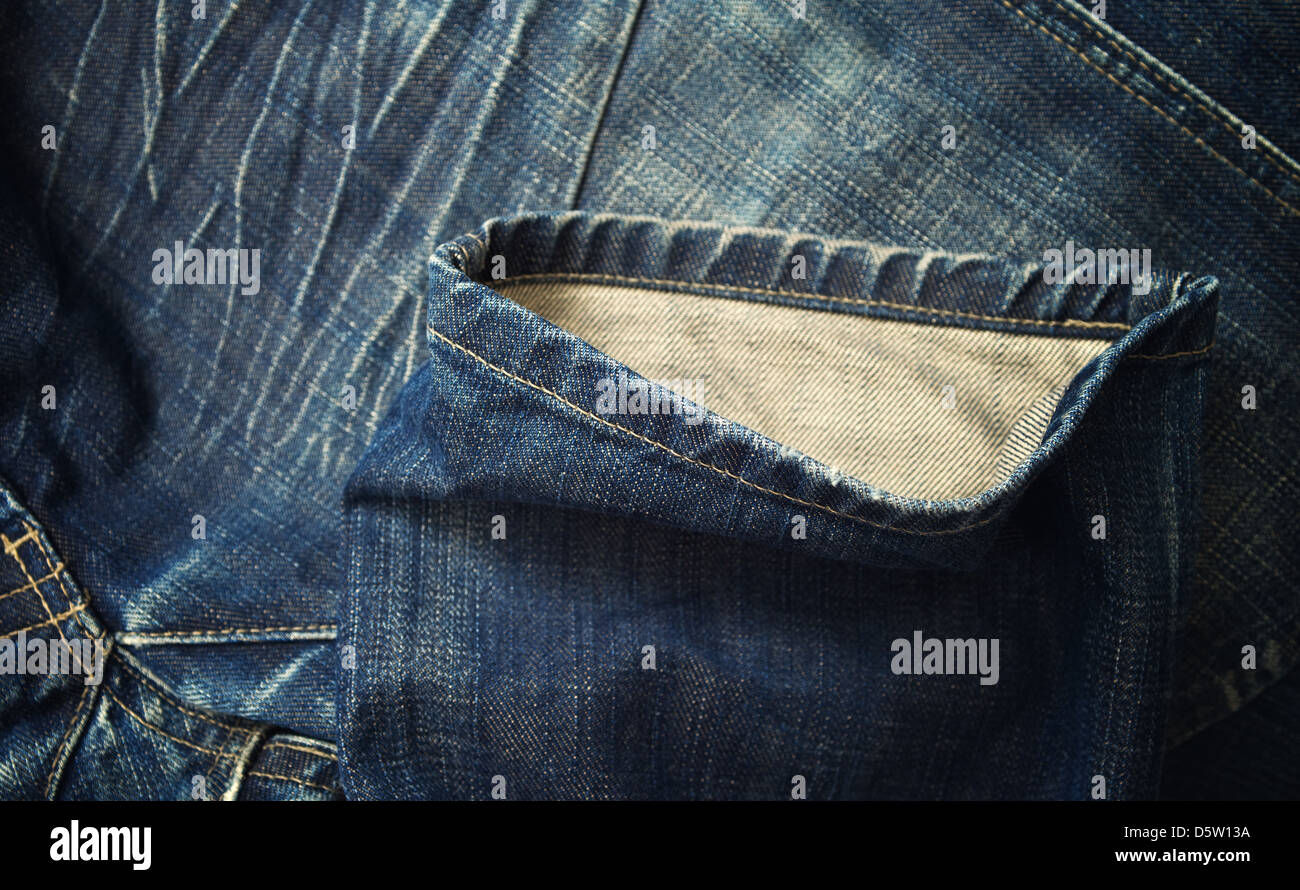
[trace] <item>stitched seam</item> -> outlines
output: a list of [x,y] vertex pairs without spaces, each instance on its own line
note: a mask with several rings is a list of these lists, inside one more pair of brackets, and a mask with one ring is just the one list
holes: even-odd
[[214,636],[243,633],[259,633],[305,631],[322,630],[337,630],[337,623],[255,628],[228,628],[216,630],[135,632],[124,632],[123,636],[138,638],[201,636]]
[[[205,782],[210,779],[213,771],[220,761],[221,757],[214,757],[208,769],[204,774]],[[225,752],[226,747],[234,736],[234,729],[233,727],[227,731],[226,735],[221,744],[220,751]]]
[[336,786],[328,786],[310,782],[294,777],[267,773],[255,770],[249,770],[248,775],[271,779],[291,782],[308,787],[328,791],[336,791]]
[[33,588],[33,585],[38,585],[54,578],[63,567],[61,562],[52,572],[33,581],[0,595],[1,600]]
[[[23,628],[4,634],[0,639],[6,639],[16,636],[21,633],[54,624],[57,630],[58,622],[75,614],[85,608],[85,604],[79,604],[71,609],[51,617],[51,619],[33,624]],[[62,638],[62,633],[60,629],[60,635]]]
[[1300,211],[1277,196],[1262,183],[1241,169],[1199,137],[1190,129],[1159,107],[1097,65],[1083,53],[1046,27],[1015,7],[1007,0],[999,0],[1003,5],[1067,49],[1088,65],[1183,131],[1198,144],[1229,167],[1256,185],[1279,204],[1291,212],[1300,215]]
[[662,285],[673,288],[690,288],[749,293],[765,294],[805,301],[823,301],[901,310],[939,317],[951,317],[1003,323],[1055,327],[1077,327],[1089,329],[1106,329],[1126,332],[1132,328],[1126,324],[1085,321],[1074,319],[1055,320],[1027,319],[1002,316],[993,316],[884,301],[822,295],[813,293],[676,280],[654,279],[593,273],[536,273],[509,277],[495,282],[488,286],[495,287],[527,280],[547,279],[559,282],[569,280],[600,280],[629,283]]
[[336,761],[337,755],[297,745],[281,742],[271,742],[264,746],[266,749],[275,748],[282,748],[309,753],[324,759]]
[[[53,561],[40,536],[36,534],[36,543],[41,552],[47,567],[56,578],[68,604],[72,605],[74,600],[64,583],[63,576],[59,573],[64,567],[62,563],[59,564],[59,570],[55,570]],[[96,635],[87,628],[83,620],[82,614],[79,612],[75,614],[74,619],[85,635],[91,639],[102,639],[104,634]],[[88,597],[82,596],[80,600],[88,603]]]
[[[59,622],[64,618],[74,614],[86,606],[84,602],[56,617],[39,586],[33,578],[23,559],[18,553],[16,544],[10,545],[6,537],[5,549],[18,564],[40,601],[42,606],[49,617],[49,621],[33,626],[38,627],[50,624],[54,626],[61,640],[74,656],[78,667],[84,670],[86,666],[82,663],[80,655],[71,648]],[[39,547],[40,542],[35,529],[24,520],[23,525],[26,532],[21,540],[35,539]],[[16,635],[30,628],[25,628],[7,635],[3,638]],[[71,604],[71,598],[67,597],[65,588],[65,599]]]
[[111,689],[105,688],[105,693],[127,714],[142,725],[178,743],[218,758],[233,758],[238,755],[214,750],[190,741],[177,737],[144,719],[127,706],[115,695]]
[[808,507],[815,508],[840,517],[887,531],[918,536],[957,534],[988,524],[996,519],[996,515],[958,528],[933,530],[916,530],[879,523],[761,486],[729,471],[680,453],[666,445],[607,420],[582,408],[542,385],[532,382],[490,362],[471,350],[447,337],[430,326],[426,326],[429,332],[453,347],[463,352],[498,373],[550,396],[580,414],[659,449],[671,455],[687,462],[715,472],[756,490]]
[[123,659],[120,666],[138,680],[152,690],[170,705],[183,713],[229,731],[238,731],[247,735],[255,730],[236,726],[218,720],[188,708],[147,678],[140,672],[134,669]]
[[[1103,40],[1133,61],[1160,83],[1197,105],[1209,116],[1224,125],[1225,129],[1235,138],[1239,136],[1234,124],[1224,114],[1209,107],[1204,102],[1148,66],[1143,60],[1131,51],[1123,47],[1086,19],[1081,17],[1057,0],[1053,0],[1055,6],[1088,29],[1097,37]],[[1294,172],[1281,165],[1274,157],[1275,152],[1281,158],[1282,153],[1265,144],[1262,156],[1278,170],[1300,185],[1300,180]]]
[[46,799],[52,799],[53,785],[58,766],[62,759],[67,742],[73,729],[77,724],[84,704],[93,687],[85,685],[73,713],[62,735],[49,771],[45,788],[45,795]]
[[[6,549],[14,560],[18,563],[24,575],[33,588],[49,618],[48,622],[43,622],[40,626],[47,624],[53,624],[62,642],[72,651],[70,646],[59,622],[62,618],[56,618],[54,613],[50,608],[40,588],[35,582],[23,559],[18,553],[16,544],[12,549],[6,545]],[[35,535],[35,530],[24,521],[24,528],[28,531],[24,538]],[[79,668],[84,668],[79,654],[73,652]],[[75,613],[70,611],[60,614],[64,617]],[[19,631],[9,635],[15,635],[23,631]]]
[[[499,284],[513,283],[526,279],[549,279],[559,281],[574,278],[602,278],[676,286],[719,288],[735,290],[744,290],[788,296],[792,294],[805,297],[809,295],[786,291],[749,288],[656,279],[646,279],[590,273],[538,273],[503,279]],[[1056,322],[1037,320],[1026,320],[953,312],[955,314],[983,320],[1020,322],[1034,324],[1096,326],[1121,329],[1125,331],[1132,330],[1128,326],[1110,323],[1067,320]],[[863,303],[869,305],[909,308],[915,308],[919,311],[927,311],[926,307],[909,307],[905,304],[899,304],[832,297],[817,297],[829,301]],[[1170,358],[1186,355],[1194,355],[1209,351],[1213,347],[1213,343],[1199,350],[1161,355],[1148,355],[1136,354],[1125,358],[1148,359]],[[949,310],[931,310],[937,312],[946,312]],[[1174,292],[1178,292],[1176,282]],[[1179,284],[1184,276],[1179,277]]]
[[[46,566],[59,582],[60,589],[64,596],[66,605],[70,608],[74,603],[74,598],[69,594],[61,576],[54,572],[53,565],[50,556],[46,550],[39,534],[37,534],[35,529],[32,529],[34,537],[34,543],[40,551],[46,563]],[[84,625],[81,629],[85,630]],[[28,525],[24,522],[25,527]]]
[[23,523],[26,533],[17,539],[12,541],[6,536],[0,534],[6,554],[16,557],[16,551],[19,546],[35,537],[35,530],[25,522]]
[[1195,350],[1183,351],[1164,354],[1133,354],[1125,357],[1129,359],[1160,360],[1188,356],[1202,355],[1211,351],[1215,343],[1210,343],[1209,345]]

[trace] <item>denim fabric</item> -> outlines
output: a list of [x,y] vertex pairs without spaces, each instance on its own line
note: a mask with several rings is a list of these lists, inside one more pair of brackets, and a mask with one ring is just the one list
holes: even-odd
[[[424,267],[434,246],[500,212],[571,204],[632,14],[630,4],[531,4],[498,21],[487,4],[394,3],[208,4],[207,19],[191,19],[190,4],[106,2],[4,4],[0,17],[4,46],[0,89],[16,124],[5,130],[4,223],[7,227],[2,367],[10,396],[0,401],[0,476],[43,525],[101,620],[184,700],[208,710],[333,740],[342,488],[398,391],[422,363]],[[261,288],[252,295],[233,285],[158,286],[152,279],[154,251],[180,241],[187,247],[261,249]],[[127,793],[170,797],[191,775],[183,769]],[[58,150],[41,148],[41,126],[56,127]],[[46,385],[56,388],[57,409],[40,407]],[[355,150],[342,147],[347,125],[357,126]],[[206,520],[206,539],[192,538],[195,515]]]
[[[346,495],[349,579],[339,643],[356,648],[356,670],[344,670],[339,707],[344,783],[354,796],[488,798],[498,775],[513,798],[780,798],[799,774],[816,797],[1089,797],[1093,776],[1105,775],[1110,798],[1149,796],[1157,781],[1176,609],[1192,568],[1200,400],[1217,295],[1213,280],[1162,276],[1144,298],[1121,286],[1048,286],[1039,271],[982,258],[873,253],[868,245],[834,244],[777,233],[572,214],[497,221],[438,250],[430,268],[429,362],[411,381],[353,477]],[[961,501],[922,502],[875,491],[713,414],[693,429],[674,416],[600,417],[591,411],[593,381],[634,373],[483,285],[490,257],[500,255],[513,276],[618,275],[719,299],[778,300],[819,312],[852,311],[928,324],[1035,330],[1038,336],[1078,336],[1078,322],[1109,326],[1116,341],[1072,381],[1039,448],[998,487]],[[1001,680],[983,687],[970,676],[895,676],[890,669],[890,640],[956,628],[966,636],[1001,639]],[[1101,512],[1116,531],[1105,541],[1089,541],[1088,518]],[[788,278],[796,252],[809,260],[806,282]],[[807,515],[806,540],[788,534],[793,514]],[[1134,404],[1170,421],[1152,424],[1133,415]],[[641,667],[646,644],[656,647],[657,669]],[[493,516],[505,517],[506,538],[492,536]]]
[[[82,673],[5,675],[0,683],[0,710],[5,716],[3,753],[0,757],[0,785],[6,798],[60,797],[90,799],[329,799],[340,796],[335,746],[250,721],[203,711],[181,700],[125,646],[119,646],[97,618],[88,598],[53,551],[53,546],[33,516],[16,503],[10,491],[0,488],[0,542],[4,550],[0,570],[0,644],[21,641],[29,652],[33,640],[76,644],[85,639],[103,646],[102,659],[86,658]],[[243,663],[252,666],[260,656],[250,652]]]
[[[714,219],[957,252],[996,252],[1031,261],[1068,241],[1102,247],[1150,247],[1157,266],[1214,274],[1222,293],[1207,400],[1204,512],[1195,587],[1190,593],[1169,732],[1173,744],[1226,716],[1300,661],[1300,568],[1294,556],[1299,492],[1296,346],[1300,341],[1296,283],[1300,275],[1300,167],[1285,148],[1296,149],[1294,88],[1300,61],[1296,6],[1283,3],[1220,4],[1110,3],[1116,23],[1148,22],[1135,32],[1162,50],[1177,42],[1179,51],[1162,62],[1087,12],[1092,5],[1055,0],[919,3],[901,2],[822,4],[802,23],[765,4],[650,4],[642,16],[605,118],[578,207],[597,211]],[[647,123],[657,125],[659,149],[647,154],[628,136]],[[1241,143],[1241,124],[1252,123],[1262,138],[1252,151]],[[1255,671],[1240,668],[1245,643],[1263,654]],[[1258,409],[1242,410],[1242,387],[1257,391]],[[942,127],[954,126],[958,139],[950,152],[942,148]],[[718,85],[727,85],[729,113],[719,114]],[[1177,58],[1194,84],[1163,64]]]
[[[393,2],[210,3],[202,20],[183,2],[24,0],[0,8],[0,90],[8,112],[1,177],[0,467],[7,540],[0,635],[49,620],[38,633],[104,637],[110,669],[100,687],[0,677],[0,795],[188,797],[196,774],[221,794],[335,794],[330,754],[339,743],[351,794],[479,796],[497,772],[522,796],[765,796],[803,769],[821,796],[1082,796],[1088,768],[1109,774],[1113,797],[1158,794],[1161,748],[1179,750],[1293,673],[1300,658],[1296,538],[1297,244],[1296,11],[1286,4],[1111,3],[1105,22],[1071,1],[811,3],[802,19],[785,2],[505,2]],[[1103,319],[1129,329],[1066,393],[1042,449],[1005,484],[959,506],[909,505],[853,478],[828,490],[815,470],[775,459],[762,439],[714,417],[690,431],[648,427],[639,434],[767,489],[838,510],[810,515],[808,546],[791,550],[774,496],[606,428],[588,430],[527,383],[503,376],[460,348],[560,396],[612,362],[468,281],[485,263],[472,230],[526,267],[836,294],[875,292],[895,304],[971,311],[988,331],[1027,330],[1013,320]],[[913,701],[866,689],[897,621],[945,636],[994,636],[1017,615],[998,686]],[[1031,284],[1030,269],[1067,240],[1094,248],[1151,248],[1160,285],[1139,301]],[[174,245],[261,251],[260,286],[155,284],[152,254]],[[1065,544],[1089,501],[1115,498],[1123,521],[1103,554]],[[657,692],[633,685],[634,641],[691,653]],[[776,241],[804,232],[822,267],[805,282],[786,281]],[[924,546],[838,514],[921,531],[966,518],[987,524]],[[534,474],[527,462],[598,473],[593,491]],[[522,554],[473,537],[503,511]],[[725,247],[715,227],[682,219],[780,231]],[[906,610],[874,578],[879,570],[925,596]],[[554,445],[513,429],[554,412]],[[850,653],[835,662],[803,661],[802,643]],[[610,219],[604,236],[584,217],[536,215],[578,209]],[[1198,328],[1216,293],[1204,275],[1219,281],[1213,338]],[[561,624],[558,589],[583,591]],[[633,451],[635,470],[593,469]],[[884,245],[916,260],[878,267]],[[957,726],[967,734],[932,744],[930,730]],[[344,667],[339,637],[356,647],[356,670]],[[1241,669],[1243,644],[1259,650],[1258,669]],[[877,308],[903,323],[937,315]],[[636,735],[665,712],[664,736]],[[1242,124],[1258,129],[1257,147],[1242,146]],[[501,599],[500,576],[526,606]],[[1030,722],[1031,700],[1054,718]],[[1043,622],[1029,656],[1022,636]]]

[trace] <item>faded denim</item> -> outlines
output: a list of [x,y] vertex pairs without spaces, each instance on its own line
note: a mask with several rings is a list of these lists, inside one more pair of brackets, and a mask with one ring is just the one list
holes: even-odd
[[[108,640],[106,681],[0,677],[0,793],[7,797],[192,797],[196,776],[212,796],[485,796],[499,773],[515,797],[784,797],[798,772],[814,797],[1085,797],[1092,774],[1107,774],[1111,798],[1197,793],[1219,781],[1179,753],[1199,743],[1266,770],[1279,748],[1250,748],[1230,727],[1257,703],[1287,727],[1300,627],[1295,541],[1298,168],[1296,14],[1288,5],[1114,4],[1105,23],[1074,2],[812,3],[802,21],[783,3],[508,2],[503,20],[484,2],[209,4],[207,19],[191,20],[188,4],[30,0],[0,9],[6,164],[0,175],[0,346],[4,561],[0,629]],[[972,313],[994,331],[1028,319],[1107,319],[1131,329],[1069,388],[1042,448],[1008,482],[965,505],[902,504],[857,479],[827,490],[815,467],[791,464],[759,438],[712,416],[693,432],[650,424],[631,438],[563,408],[616,363],[486,290],[481,242],[526,267],[842,294]],[[1162,274],[1149,296],[1052,290],[1026,272],[1068,240],[1096,247],[1149,247]],[[1006,636],[1000,683],[888,674],[888,641],[915,628],[945,636]],[[179,240],[188,246],[261,250],[261,288],[156,285],[150,256]],[[1098,499],[1114,511],[1105,551],[1072,539]],[[785,239],[798,235],[820,264],[806,282],[784,281]],[[802,550],[782,540],[789,500],[819,504]],[[846,243],[894,247],[915,260],[884,271]],[[496,513],[510,514],[508,548],[481,536]],[[915,541],[895,529],[942,530],[988,519],[966,532]],[[662,671],[641,672],[637,652],[658,645]],[[1241,669],[1243,644],[1259,650],[1258,669]],[[779,232],[722,238],[718,226]],[[1258,129],[1256,149],[1242,147],[1241,124]]]
[[[352,479],[346,495],[350,570],[339,643],[356,648],[356,671],[344,671],[339,706],[344,783],[356,796],[488,798],[494,775],[518,798],[780,798],[798,774],[815,798],[1087,798],[1094,775],[1105,775],[1109,798],[1148,797],[1156,790],[1169,670],[1176,605],[1190,578],[1199,441],[1189,430],[1199,411],[1217,291],[1212,279],[1160,276],[1142,299],[1123,287],[1047,286],[1040,272],[981,258],[897,254],[878,265],[866,245],[837,245],[781,234],[570,214],[497,221],[438,250],[430,266],[429,363],[413,378]],[[809,312],[844,311],[843,297],[863,300],[865,313],[1003,330],[1032,327],[1042,336],[1078,336],[1071,322],[1114,323],[1128,330],[1071,382],[1037,451],[1004,482],[974,498],[940,503],[902,499],[848,479],[712,414],[696,429],[671,416],[599,417],[588,410],[592,380],[634,373],[479,283],[493,254],[517,274],[619,275],[710,291],[699,299],[799,299]],[[957,627],[959,636],[1000,639],[1001,679],[982,687],[970,676],[895,676],[889,668],[891,639]],[[1183,422],[1154,428],[1132,415],[1135,403]],[[1100,512],[1114,530],[1106,541],[1089,541],[1087,519]],[[807,282],[787,278],[796,252],[809,258]],[[806,515],[807,540],[790,539],[793,514]],[[656,646],[657,668],[642,670],[642,648]],[[506,538],[490,535],[493,515],[507,517]],[[730,288],[770,287],[765,298]]]

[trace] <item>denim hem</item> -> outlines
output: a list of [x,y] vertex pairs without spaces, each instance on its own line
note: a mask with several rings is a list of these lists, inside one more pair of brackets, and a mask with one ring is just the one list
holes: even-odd
[[[938,539],[925,553],[930,565],[969,564],[983,552],[1023,490],[1068,443],[1101,389],[1126,361],[1164,366],[1204,359],[1211,352],[1217,285],[1213,278],[1155,271],[1146,294],[1129,285],[1047,285],[1042,266],[1020,266],[992,257],[952,256],[712,224],[568,213],[529,215],[486,223],[480,230],[438,248],[431,260],[428,344],[441,361],[480,381],[476,412],[518,397],[557,417],[557,426],[616,441],[610,453],[630,447],[639,459],[664,466],[699,489],[735,488],[732,515],[704,517],[703,525],[730,534],[779,541],[784,528],[753,525],[773,502],[810,513],[826,556],[876,558],[920,535]],[[1003,480],[974,497],[935,501],[899,496],[839,472],[711,411],[695,430],[666,417],[629,416],[610,421],[582,407],[589,380],[636,372],[501,295],[484,282],[495,257],[502,257],[509,273],[499,282],[541,276],[558,280],[635,282],[718,298],[753,300],[909,322],[1061,337],[1085,336],[1109,338],[1113,344],[1080,371],[1067,388],[1038,447]],[[521,485],[509,474],[478,473],[464,477],[457,496],[490,499],[505,495],[545,503],[568,499],[544,485]],[[622,508],[680,524],[680,512],[629,490]],[[571,504],[600,510],[619,509],[619,503],[576,496]],[[807,280],[788,277],[796,254],[807,258]]]

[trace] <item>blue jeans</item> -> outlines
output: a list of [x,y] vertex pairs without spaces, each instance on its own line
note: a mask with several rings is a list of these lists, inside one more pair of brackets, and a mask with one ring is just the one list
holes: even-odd
[[[185,5],[30,1],[2,9],[6,168],[0,173],[3,492],[0,637],[100,642],[101,682],[45,673],[0,675],[0,792],[9,797],[379,796],[786,797],[801,775],[809,797],[1096,797],[1192,794],[1215,783],[1183,755],[1261,706],[1284,708],[1269,725],[1291,727],[1300,617],[1294,556],[1297,225],[1296,41],[1285,8],[1113,3],[1104,22],[1075,2],[809,4],[612,2],[210,4],[198,20]],[[645,381],[659,359],[705,386],[696,413],[603,412],[599,384]],[[1067,248],[1151,251],[1150,282],[1055,280],[1047,256]],[[893,646],[997,640],[998,674],[931,672]],[[663,344],[734,315],[757,324],[752,339],[670,355]],[[1243,796],[1270,793],[1264,774],[1288,749],[1237,744]],[[222,272],[224,251],[260,251],[256,284]],[[664,310],[665,336],[623,318],[621,298]],[[169,276],[176,242],[218,262]],[[1024,401],[1013,383],[1049,368],[1065,369]]]

